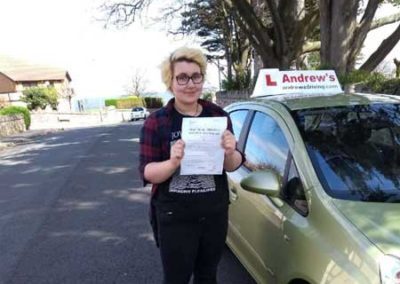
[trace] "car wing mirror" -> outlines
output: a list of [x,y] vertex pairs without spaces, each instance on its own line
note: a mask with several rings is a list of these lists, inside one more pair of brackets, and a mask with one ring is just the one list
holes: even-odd
[[256,193],[266,195],[270,197],[278,197],[280,192],[281,187],[281,183],[280,178],[276,173],[270,170],[266,170],[262,171],[258,171],[250,173],[247,177],[243,178],[240,183],[241,187],[245,190]]

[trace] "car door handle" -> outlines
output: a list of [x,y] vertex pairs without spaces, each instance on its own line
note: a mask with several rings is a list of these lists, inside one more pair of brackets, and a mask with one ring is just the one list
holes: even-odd
[[290,237],[288,235],[284,234],[284,236],[283,236],[285,241],[288,242],[290,242]]
[[232,188],[229,188],[230,196],[230,200],[232,201],[236,201],[238,199],[238,195],[236,189]]

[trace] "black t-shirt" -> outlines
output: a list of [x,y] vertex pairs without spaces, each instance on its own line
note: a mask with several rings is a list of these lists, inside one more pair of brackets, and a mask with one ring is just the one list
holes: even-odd
[[[165,212],[173,212],[174,215],[187,218],[196,218],[204,216],[208,216],[228,209],[229,197],[226,174],[225,171],[220,175],[179,175],[179,168],[171,178],[159,185],[155,199],[155,203],[158,209]],[[171,145],[181,138],[181,132],[182,120],[185,116],[174,110],[172,114],[172,125],[169,140]],[[205,108],[203,110],[199,117],[210,117]]]

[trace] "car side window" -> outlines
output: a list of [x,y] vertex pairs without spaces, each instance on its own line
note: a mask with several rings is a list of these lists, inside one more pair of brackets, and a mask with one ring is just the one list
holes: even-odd
[[245,150],[246,159],[245,166],[252,171],[267,169],[274,169],[282,179],[284,176],[285,167],[288,155],[289,149],[288,143],[281,129],[274,119],[264,113],[256,112],[249,131],[246,143]]
[[304,189],[296,167],[294,163],[293,159],[291,159],[288,175],[287,182],[283,189],[282,196],[285,201],[299,213],[304,216],[307,216],[309,211],[308,204],[306,198]]
[[238,142],[240,135],[241,131],[243,127],[246,117],[248,113],[248,110],[236,110],[238,111],[234,111],[229,114],[230,118],[231,118],[233,130],[236,139]]

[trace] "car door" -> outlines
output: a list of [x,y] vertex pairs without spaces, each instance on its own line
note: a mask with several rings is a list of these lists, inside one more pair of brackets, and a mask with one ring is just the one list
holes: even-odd
[[[301,200],[305,195],[297,193],[302,191],[300,178],[298,176],[289,148],[287,128],[284,132],[279,124],[283,124],[282,120],[276,122],[278,117],[271,109],[269,113],[261,109],[255,109],[249,127],[241,133],[242,142],[240,145],[246,156],[246,163],[238,170],[229,174],[230,189],[233,193],[231,200],[228,242],[243,263],[257,281],[261,283],[273,283],[277,281],[276,273],[280,271],[280,266],[283,261],[282,253],[286,248],[286,237],[283,232],[283,225],[286,219],[285,215],[289,208],[293,211],[293,204],[296,203],[297,210],[302,212],[307,209],[307,203]],[[289,188],[281,198],[272,198],[243,190],[240,186],[240,181],[253,171],[259,171],[264,169],[272,169],[281,177],[283,188]],[[296,193],[300,197],[294,197]],[[289,200],[289,195],[292,201]]]
[[283,216],[279,209],[269,197],[245,191],[240,186],[240,181],[250,173],[257,170],[261,170],[265,168],[274,168],[283,178],[288,154],[288,146],[278,125],[268,114],[259,111],[255,111],[243,146],[244,152],[246,156],[246,161],[244,165],[234,173],[230,174],[231,190],[235,196],[235,199],[231,199],[230,218],[229,228],[232,239],[236,246],[241,258],[246,266],[256,279],[261,279],[273,284],[275,267],[273,258],[266,257],[273,255],[272,249],[281,237],[280,229],[282,225]]

